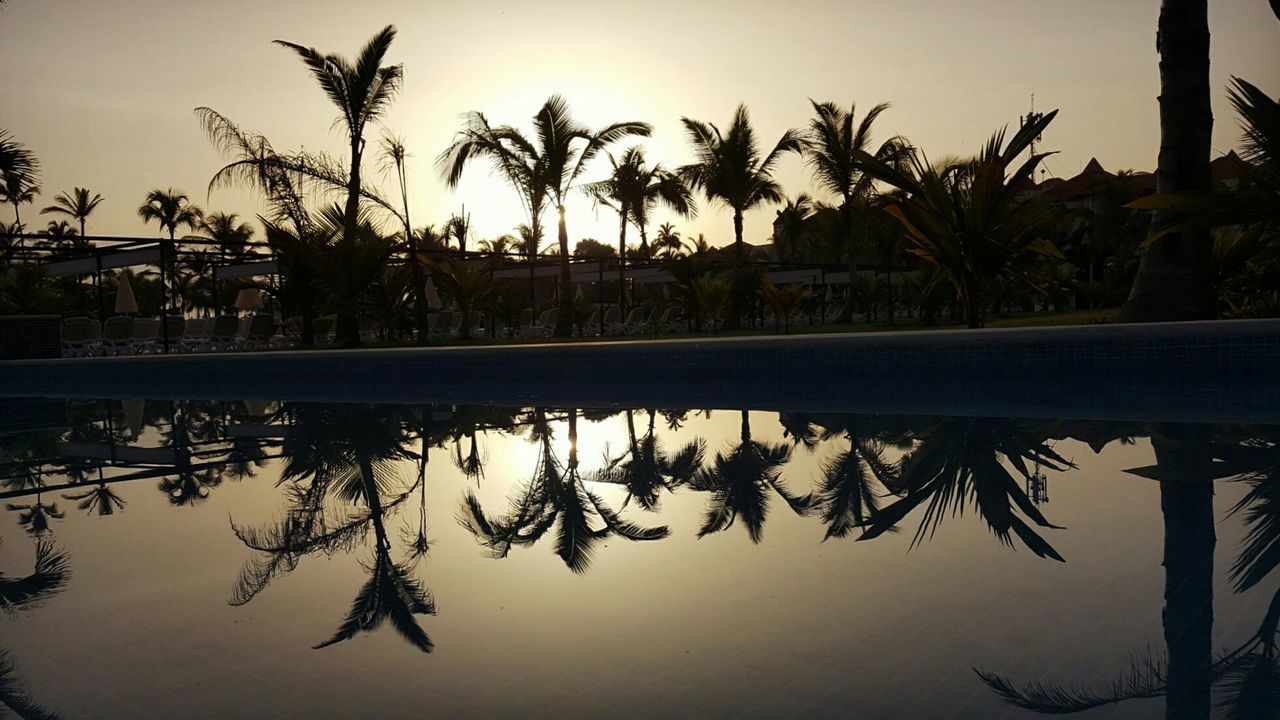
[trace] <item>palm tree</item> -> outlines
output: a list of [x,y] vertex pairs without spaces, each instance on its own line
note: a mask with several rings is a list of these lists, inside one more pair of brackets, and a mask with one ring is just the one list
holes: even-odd
[[[322,54],[316,49],[281,40],[274,41],[297,54],[330,100],[339,110],[340,120],[350,142],[349,169],[347,176],[347,194],[344,212],[344,230],[340,245],[350,254],[360,235],[361,161],[364,148],[364,132],[368,123],[377,120],[386,111],[401,85],[404,70],[401,65],[382,66],[383,61],[396,34],[395,26],[388,25],[370,39],[361,50],[353,62],[337,54]],[[344,273],[339,288],[338,320],[336,334],[338,341],[347,345],[359,345],[359,328],[354,300],[358,290],[353,273]]]
[[785,333],[789,334],[790,319],[795,310],[812,297],[812,289],[802,284],[796,283],[780,287],[767,280],[760,285],[759,294],[771,310],[775,323],[775,333],[779,330],[780,324]]
[[[1211,188],[1210,158],[1213,122],[1210,85],[1210,36],[1208,24],[1208,0],[1163,0],[1157,26],[1160,80],[1159,107],[1161,142],[1156,175],[1157,193],[1207,193]],[[1133,322],[1209,318],[1215,315],[1216,303],[1212,293],[1212,243],[1207,232],[1189,229],[1168,235],[1145,247],[1133,285],[1121,312],[1121,320]],[[1181,214],[1163,210],[1152,217],[1153,234],[1180,222]]]
[[[900,137],[891,137],[871,153],[873,124],[889,107],[888,102],[875,105],[855,124],[856,104],[851,104],[848,111],[832,102],[810,101],[815,113],[804,139],[804,152],[815,182],[819,187],[840,198],[839,206],[841,239],[852,283],[855,277],[859,249],[857,245],[859,230],[858,215],[867,213],[867,202],[874,192],[874,178],[864,172],[858,155],[869,153],[880,162],[896,166],[905,157],[910,145]],[[840,322],[849,322],[852,318],[851,302],[842,311]]]
[[769,503],[769,490],[776,492],[798,516],[808,516],[813,510],[812,496],[797,496],[790,492],[781,478],[781,468],[791,457],[791,448],[781,444],[763,442],[752,439],[748,412],[744,409],[741,413],[741,433],[739,443],[726,451],[717,452],[710,466],[701,469],[689,483],[693,489],[711,493],[711,498],[698,538],[727,529],[740,517],[753,544],[761,541]]
[[184,225],[193,230],[200,229],[203,218],[203,209],[192,203],[185,193],[170,188],[166,190],[154,189],[147,193],[144,204],[138,208],[137,215],[147,223],[155,220],[162,231],[167,231],[171,241],[175,239],[177,228]]
[[[678,172],[691,188],[702,191],[708,203],[720,203],[730,208],[733,214],[735,263],[741,268],[747,258],[743,236],[743,217],[746,212],[763,204],[781,202],[784,198],[780,185],[772,178],[772,174],[782,156],[789,152],[802,152],[803,137],[792,128],[785,131],[773,148],[762,156],[746,105],[738,106],[727,130],[723,132],[713,124],[683,117],[682,121],[696,157],[696,162],[681,167]],[[747,300],[741,292],[735,292],[727,326],[735,329],[738,325]]]
[[452,298],[458,305],[462,318],[459,328],[459,340],[466,340],[470,338],[472,312],[485,305],[494,293],[498,286],[490,272],[483,268],[470,266],[466,262],[453,259],[437,260],[423,259],[444,294]]
[[412,269],[414,302],[417,333],[420,342],[425,342],[429,333],[425,279],[422,266],[417,257],[418,251],[417,240],[413,231],[409,213],[406,162],[409,156],[403,138],[385,132],[382,138],[383,160],[388,169],[394,170],[399,184],[402,205],[406,261]]
[[51,214],[62,215],[77,220],[79,224],[79,231],[81,236],[86,235],[85,225],[88,217],[104,199],[100,194],[94,193],[90,197],[90,190],[86,188],[75,187],[70,195],[64,191],[54,198],[54,204],[41,210],[41,214]]
[[935,167],[922,153],[911,153],[909,172],[859,150],[856,156],[865,175],[884,181],[907,193],[905,198],[889,202],[885,209],[903,225],[915,254],[943,269],[950,277],[970,328],[983,327],[991,285],[999,281],[1029,283],[1020,264],[1031,252],[1063,259],[1061,254],[1046,237],[1058,214],[1058,209],[1023,197],[1023,190],[1043,158],[1050,153],[1034,154],[1015,167],[1014,163],[1057,115],[1055,110],[1024,125],[1006,144],[1004,129],[995,133],[975,158]]
[[659,165],[649,167],[642,147],[634,146],[625,150],[620,159],[609,154],[612,172],[609,178],[585,185],[584,189],[597,203],[617,211],[619,218],[618,270],[619,290],[619,304],[625,315],[626,309],[625,267],[627,254],[626,235],[628,224],[634,224],[641,233],[640,256],[649,257],[646,228],[650,212],[658,202],[663,202],[675,211],[687,217],[696,214],[688,188],[679,177]]
[[558,213],[558,242],[560,254],[560,307],[555,335],[566,338],[572,332],[574,295],[570,273],[570,247],[565,215],[565,200],[577,184],[588,163],[611,144],[629,136],[649,136],[652,127],[646,123],[632,121],[616,123],[594,132],[577,124],[571,116],[565,98],[553,94],[533,118],[536,143],[512,126],[492,127],[481,112],[468,113],[463,129],[458,132],[453,143],[438,159],[448,187],[456,187],[468,162],[473,158],[486,158],[506,181],[519,191],[529,215],[535,248],[541,237],[541,217],[548,203],[554,203]]
[[0,573],[0,607],[19,610],[37,605],[63,589],[70,578],[70,565],[67,553],[63,551],[55,551],[52,541],[45,539],[38,539],[35,544],[36,553],[33,571],[30,575],[19,577],[6,577]]
[[683,240],[680,234],[671,223],[663,223],[659,229],[654,241],[655,252],[660,258],[670,259],[680,254],[683,248]]
[[590,478],[581,477],[578,465],[577,430],[578,410],[570,409],[568,417],[569,451],[567,462],[562,464],[553,451],[551,429],[544,409],[537,408],[531,431],[541,450],[532,478],[512,502],[510,512],[504,517],[487,517],[474,492],[468,491],[458,514],[458,520],[496,558],[505,558],[513,545],[531,546],[553,529],[557,527],[555,551],[573,573],[584,573],[589,569],[595,545],[612,535],[633,541],[651,541],[668,537],[669,531],[666,526],[644,528],[625,520],[583,483]]
[[239,257],[247,252],[247,244],[252,240],[255,233],[254,227],[247,222],[241,222],[237,213],[214,212],[202,218],[198,228],[219,244],[220,252],[233,258]]
[[460,257],[465,258],[467,253],[467,244],[471,224],[470,215],[466,213],[464,207],[460,214],[454,215],[448,220],[444,227],[445,236],[452,239],[457,242]]
[[15,212],[15,226],[21,226],[19,209],[21,204],[33,202],[35,195],[39,193],[39,162],[33,152],[15,140],[8,131],[0,130],[0,201],[13,204]]

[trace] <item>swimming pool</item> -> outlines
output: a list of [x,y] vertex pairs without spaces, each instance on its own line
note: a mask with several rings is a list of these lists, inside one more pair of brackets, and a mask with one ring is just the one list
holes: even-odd
[[[1278,427],[1264,422],[1184,422],[674,408],[152,400],[28,400],[1,417],[5,515],[0,534],[6,597],[0,700],[26,699],[64,717],[1028,717],[1033,706],[1100,703],[1084,717],[1211,716],[1211,703],[1232,702],[1260,714],[1258,687],[1280,672],[1268,649],[1277,629]],[[1112,693],[1139,697],[1105,704]]]

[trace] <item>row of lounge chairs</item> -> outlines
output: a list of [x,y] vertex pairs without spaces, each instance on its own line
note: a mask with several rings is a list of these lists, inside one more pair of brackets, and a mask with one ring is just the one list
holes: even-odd
[[262,314],[242,319],[230,314],[211,318],[186,318],[179,316],[168,316],[163,319],[114,316],[101,323],[95,319],[84,317],[66,318],[62,325],[62,342],[64,355],[72,357],[144,354],[162,352],[167,346],[170,351],[190,352],[249,349],[284,346],[293,343],[297,333],[280,334],[280,326],[272,316]]

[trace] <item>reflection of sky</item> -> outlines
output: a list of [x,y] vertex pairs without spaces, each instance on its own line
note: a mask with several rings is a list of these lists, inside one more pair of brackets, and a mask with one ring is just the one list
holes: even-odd
[[[903,531],[868,542],[827,541],[816,519],[794,517],[775,496],[760,545],[751,545],[741,525],[697,541],[705,496],[690,491],[664,496],[662,512],[652,516],[629,507],[625,516],[641,525],[668,524],[673,537],[646,544],[610,538],[598,548],[589,573],[572,575],[552,551],[552,538],[492,561],[452,516],[469,484],[492,515],[504,512],[508,495],[532,470],[527,439],[490,433],[480,439],[489,462],[477,489],[450,461],[452,447],[432,450],[428,473],[431,555],[416,571],[438,600],[439,616],[419,618],[437,649],[422,656],[386,627],[321,651],[309,649],[331,633],[363,581],[366,552],[308,557],[245,607],[227,606],[232,584],[248,554],[227,526],[265,524],[285,512],[275,463],[242,483],[224,483],[197,507],[172,508],[150,480],[115,487],[130,505],[112,518],[85,517],[59,498],[69,514],[54,531],[70,554],[74,574],[67,590],[44,607],[4,623],[4,643],[35,697],[69,717],[131,717],[163,706],[173,716],[311,717],[330,716],[590,716],[651,717],[854,713],[858,716],[989,716],[1007,711],[973,677],[973,666],[1025,677],[1096,681],[1127,665],[1130,652],[1161,646],[1162,524],[1157,484],[1121,471],[1154,462],[1149,442],[1113,443],[1099,456],[1077,440],[1055,446],[1078,470],[1049,474],[1048,519],[1067,528],[1043,532],[1067,560],[1065,565],[1001,546],[972,512],[944,521],[933,541],[907,552],[918,514],[908,518]],[[1216,645],[1238,641],[1255,629],[1275,582],[1239,597],[1227,589],[1225,572],[1243,534],[1238,517],[1219,524]],[[707,439],[708,456],[737,440],[739,413],[716,411],[709,420],[696,413],[674,434],[659,415],[656,426],[668,450],[696,435]],[[605,443],[618,452],[626,441],[625,419],[621,414],[599,423],[578,420],[583,472],[599,465]],[[793,489],[807,493],[822,460],[840,449],[839,437],[810,453],[798,448],[782,474]],[[14,574],[29,560],[31,542],[7,517],[0,529],[3,569]],[[1104,711],[1099,717],[1160,717],[1163,703],[1156,699]],[[783,441],[775,413],[751,413],[753,437]],[[410,502],[389,522],[397,558],[404,556],[398,527],[416,522],[416,502]],[[1218,482],[1215,503],[1220,519],[1244,492],[1239,484]],[[557,454],[565,460],[568,428],[556,422]],[[606,487],[600,493],[617,508],[623,493]],[[401,474],[410,485],[416,468],[405,462]],[[643,432],[648,416],[636,412],[637,432]]]
[[[205,202],[205,185],[220,163],[190,111],[204,104],[269,137],[278,149],[343,150],[341,135],[329,127],[336,114],[297,60],[269,42],[280,37],[348,55],[387,22],[401,29],[389,59],[406,64],[406,86],[385,121],[409,143],[412,215],[420,224],[438,224],[465,205],[481,238],[508,232],[523,219],[516,196],[477,167],[456,192],[445,191],[431,164],[457,128],[459,113],[481,109],[496,123],[524,124],[552,92],[564,92],[581,121],[593,127],[631,118],[654,123],[651,158],[673,166],[691,160],[678,120],[684,115],[725,125],[738,102],[750,105],[763,143],[808,120],[808,97],[867,107],[885,100],[895,105],[881,120],[878,137],[905,134],[936,157],[973,152],[994,130],[1027,112],[1034,91],[1038,109],[1063,109],[1045,139],[1045,148],[1063,151],[1046,162],[1050,171],[1069,178],[1094,155],[1109,169],[1153,169],[1158,147],[1155,31],[1159,0],[1077,0],[1066,2],[915,0],[803,0],[788,3],[730,0],[605,3],[576,0],[468,3],[312,0],[173,2],[166,0],[10,0],[0,16],[0,97],[7,99],[0,123],[44,160],[46,199],[79,184],[108,198],[88,224],[96,233],[152,235],[134,213],[149,188],[174,186]],[[1280,68],[1274,61],[1280,26],[1261,0],[1210,3],[1216,152],[1230,149],[1240,133],[1223,91],[1231,74],[1245,76],[1274,94],[1280,89]],[[579,196],[570,203],[570,238],[616,239],[615,220]],[[730,214],[719,208],[679,227],[721,246],[731,240]],[[247,193],[219,191],[208,204],[250,218],[260,209]],[[802,161],[788,157],[778,176],[791,197],[809,189]],[[747,241],[763,242],[774,214],[766,208],[746,216]]]

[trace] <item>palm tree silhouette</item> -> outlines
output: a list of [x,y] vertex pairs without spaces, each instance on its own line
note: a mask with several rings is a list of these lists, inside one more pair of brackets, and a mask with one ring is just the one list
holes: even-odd
[[17,670],[4,651],[0,648],[0,710],[8,710],[24,720],[59,720],[61,716],[43,707],[32,698],[17,676]]
[[594,479],[624,485],[628,494],[622,505],[623,510],[633,498],[644,510],[653,511],[659,510],[660,494],[664,489],[670,491],[680,486],[689,484],[703,464],[706,443],[700,437],[683,445],[674,455],[669,456],[659,443],[655,434],[655,410],[648,410],[648,426],[644,435],[637,438],[633,409],[625,410],[629,442],[625,453],[611,461]]
[[[874,178],[864,172],[858,155],[870,153],[879,162],[895,165],[905,158],[910,149],[908,143],[900,137],[893,137],[883,142],[875,151],[871,153],[873,124],[890,107],[887,102],[874,105],[856,124],[856,104],[851,104],[847,111],[834,103],[810,100],[814,113],[804,139],[804,153],[815,183],[824,190],[840,198],[839,208],[841,240],[852,283],[856,274],[859,251],[857,240],[866,232],[860,232],[858,216],[869,212],[868,203],[874,192]],[[838,322],[849,322],[852,318],[852,303],[847,303]]]
[[418,250],[417,239],[413,231],[410,219],[406,167],[409,155],[404,139],[385,131],[381,141],[383,162],[386,168],[395,172],[400,190],[403,213],[403,233],[408,263],[412,271],[414,289],[413,293],[416,327],[420,341],[425,341],[429,333],[425,279],[422,266],[418,261]]
[[185,193],[170,188],[166,190],[154,189],[147,193],[144,204],[138,208],[137,215],[147,223],[154,221],[160,226],[161,230],[167,232],[171,241],[175,239],[177,228],[184,225],[193,230],[199,229],[203,218],[203,210],[193,203]]
[[642,146],[633,146],[625,151],[619,159],[609,154],[612,172],[609,178],[585,185],[584,189],[597,203],[613,209],[619,216],[618,274],[619,286],[619,305],[625,314],[625,269],[627,252],[626,235],[628,224],[634,224],[641,233],[640,253],[642,257],[650,257],[646,229],[650,212],[660,201],[687,218],[696,215],[689,189],[678,176],[668,171],[659,164],[649,167]]
[[239,258],[248,252],[247,244],[253,239],[255,232],[254,227],[247,222],[241,222],[238,213],[213,212],[203,217],[198,228],[219,244],[219,251],[224,254],[234,259]]
[[[339,111],[339,118],[350,142],[349,169],[346,175],[347,185],[343,230],[339,246],[346,254],[353,254],[360,238],[361,161],[364,148],[364,132],[368,123],[381,117],[390,105],[400,87],[404,68],[400,65],[382,66],[383,61],[396,34],[395,26],[388,25],[370,39],[352,62],[338,54],[322,54],[316,49],[281,40],[274,41],[298,55],[326,95]],[[338,322],[336,333],[339,342],[349,345],[359,345],[359,330],[354,300],[360,287],[352,273],[342,273],[339,287]]]
[[781,477],[781,468],[791,457],[791,448],[785,445],[754,440],[751,435],[748,410],[741,412],[740,441],[727,450],[717,452],[710,465],[699,470],[691,480],[690,488],[712,494],[698,537],[727,530],[737,519],[741,519],[753,544],[762,541],[764,523],[768,512],[770,490],[778,494],[797,515],[808,516],[814,509],[812,495],[797,496],[787,488]]
[[1028,255],[1035,253],[1063,259],[1061,253],[1044,237],[1060,213],[1056,206],[1028,201],[1023,191],[1040,162],[1050,153],[1035,153],[1018,165],[1014,164],[1058,114],[1055,110],[1026,123],[1006,142],[1004,129],[995,132],[975,158],[936,166],[921,154],[911,152],[908,170],[899,162],[885,162],[864,151],[854,151],[863,174],[907,192],[907,196],[889,203],[885,209],[903,225],[917,255],[948,273],[970,328],[983,327],[991,286],[1003,280],[1027,282],[1019,264]]
[[684,244],[680,234],[671,223],[663,223],[659,228],[658,233],[655,237],[654,244],[655,253],[659,258],[670,259],[679,255],[683,249]]
[[558,213],[558,240],[560,256],[560,303],[556,331],[558,337],[568,337],[572,330],[574,296],[570,274],[570,252],[564,202],[577,184],[588,163],[611,144],[629,136],[650,136],[651,125],[633,121],[614,123],[594,132],[574,122],[564,97],[552,95],[533,118],[536,143],[512,126],[492,127],[482,113],[470,112],[451,146],[440,155],[437,162],[449,187],[456,187],[467,164],[474,158],[487,158],[499,174],[520,193],[530,217],[533,238],[538,242],[541,236],[541,217],[548,203],[554,203]]
[[912,542],[912,548],[933,535],[948,513],[957,513],[970,501],[1001,543],[1012,547],[1014,534],[1037,556],[1064,560],[1017,512],[1041,527],[1057,529],[1029,499],[1021,483],[1017,482],[1002,462],[1002,458],[1025,479],[1035,471],[1027,463],[1062,471],[1075,466],[1055,452],[1046,440],[1046,430],[1035,423],[1006,419],[978,418],[944,418],[918,430],[916,447],[900,462],[897,476],[888,488],[902,497],[870,515],[870,522],[858,540],[871,540],[892,529],[921,504],[927,507]]
[[116,510],[122,510],[126,504],[105,482],[100,482],[96,486],[79,493],[69,493],[61,495],[65,500],[77,501],[77,508],[91,514],[96,513],[100,516],[108,516],[114,514]]
[[474,492],[468,491],[461,505],[457,518],[496,559],[505,557],[513,546],[532,546],[555,527],[556,531],[555,551],[573,573],[582,574],[589,569],[596,544],[612,535],[633,541],[651,541],[668,537],[669,531],[666,526],[643,528],[626,520],[583,484],[586,479],[580,476],[577,443],[577,409],[570,409],[568,417],[569,449],[567,462],[562,465],[551,447],[552,432],[543,408],[537,408],[530,434],[541,448],[533,476],[512,501],[508,515],[501,517],[487,517]]
[[71,193],[63,192],[56,196],[53,204],[42,209],[40,214],[49,214],[62,215],[77,220],[79,224],[79,230],[81,237],[86,234],[86,219],[105,200],[100,194],[94,193],[90,197],[90,190],[86,188],[75,187]]
[[22,144],[16,141],[8,131],[0,130],[0,201],[13,204],[15,212],[15,226],[21,226],[19,207],[22,203],[31,202],[39,191],[39,162],[34,153]]
[[[696,157],[695,162],[681,167],[678,172],[691,188],[702,191],[709,203],[721,203],[730,208],[733,214],[735,262],[740,268],[747,258],[743,236],[743,217],[746,212],[765,203],[778,203],[785,199],[781,187],[771,176],[782,156],[789,152],[801,152],[803,145],[802,136],[792,128],[785,131],[773,148],[762,156],[746,105],[739,105],[726,131],[722,133],[714,124],[682,117],[682,122]],[[727,327],[737,328],[746,298],[736,291]]]
[[897,464],[889,461],[885,456],[888,443],[874,432],[868,432],[864,423],[854,416],[839,416],[830,418],[823,417],[819,419],[823,426],[822,436],[827,439],[841,436],[847,443],[847,447],[821,464],[822,473],[815,496],[815,506],[822,521],[827,527],[824,539],[845,538],[856,529],[868,527],[871,519],[880,509],[880,500],[887,492],[887,488],[899,486],[899,470]]

